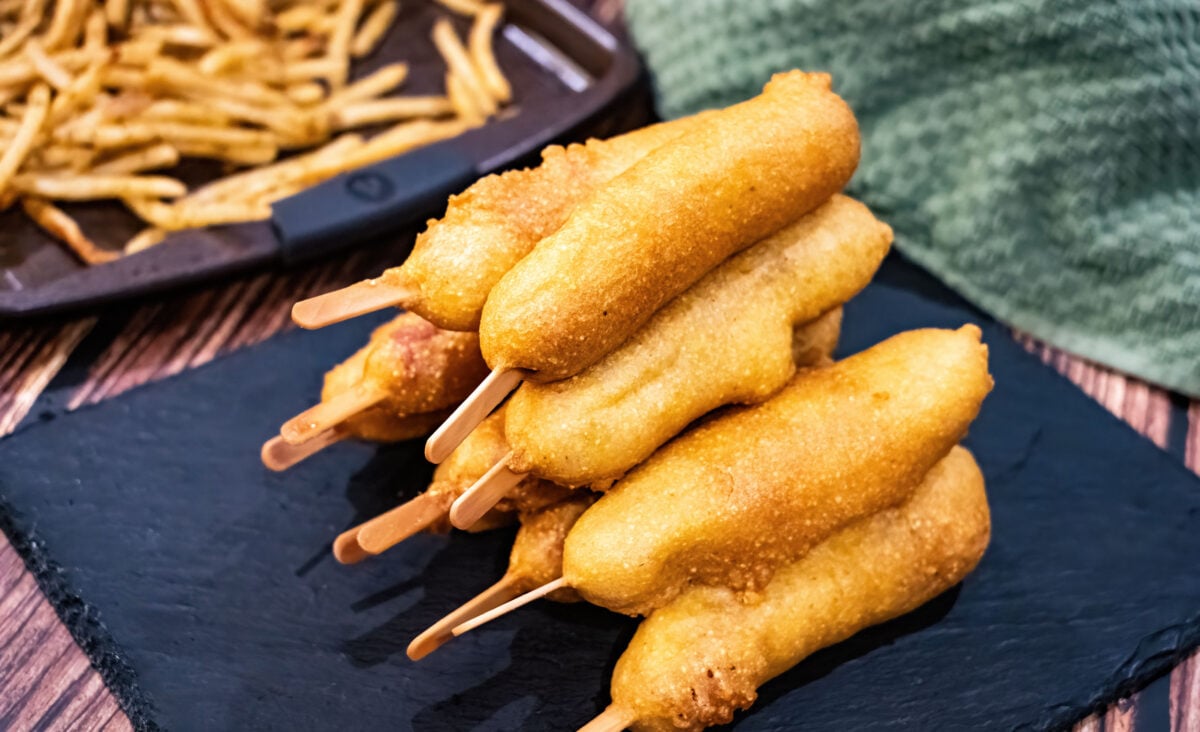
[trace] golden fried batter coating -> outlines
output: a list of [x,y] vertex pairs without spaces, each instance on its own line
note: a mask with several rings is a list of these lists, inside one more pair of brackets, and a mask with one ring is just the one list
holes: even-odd
[[[510,555],[508,575],[517,579],[516,591],[523,593],[541,586],[562,576],[562,557],[565,538],[578,519],[594,502],[599,495],[584,491],[576,491],[568,498],[560,502],[535,511],[522,512],[520,516],[521,527],[517,533]],[[575,602],[581,599],[573,589],[565,588],[548,595],[550,599],[561,602]]]
[[[585,485],[620,477],[694,420],[722,405],[760,403],[785,386],[794,373],[793,342],[797,324],[809,322],[853,297],[868,284],[889,249],[893,232],[858,201],[839,195],[778,232],[723,263],[660,310],[622,346],[577,375],[552,383],[525,382],[510,399],[505,432],[514,454],[509,467],[565,485]],[[811,337],[800,328],[800,340],[811,343]]]
[[859,160],[859,135],[854,116],[844,101],[831,91],[829,75],[795,71],[776,75],[758,97],[713,113],[686,133],[654,150],[577,206],[565,223],[504,275],[489,295],[480,322],[481,348],[490,367],[529,369],[536,381],[553,381],[577,374],[622,344],[660,308],[732,254],[772,234],[823,203],[847,183]]
[[801,556],[840,527],[905,500],[926,473],[964,436],[992,385],[979,329],[970,324],[956,331],[930,329],[906,332],[829,367],[803,371],[782,392],[759,406],[733,408],[691,430],[656,452],[598,501],[577,523],[565,546],[564,577],[588,601],[626,614],[646,614],[670,601],[690,583],[754,590],[764,586],[778,567]]
[[825,366],[830,364],[840,338],[844,310],[840,306],[825,313],[812,322],[798,324],[793,332],[792,349],[793,362],[799,367]]
[[[506,406],[502,406],[482,422],[435,470],[432,482],[427,492],[443,498],[446,508],[508,453],[509,447],[505,437]],[[536,511],[571,496],[572,490],[529,476],[514,487],[495,508],[500,511]]]
[[[326,374],[322,399],[328,400],[353,388],[364,388],[386,392],[386,399],[346,421],[340,428],[359,438],[380,441],[397,441],[424,435],[436,428],[454,406],[469,394],[488,371],[479,352],[477,334],[442,330],[412,313],[405,313],[374,330],[367,345]],[[417,415],[428,415],[421,418],[397,419]]]
[[450,198],[445,215],[439,220],[431,220],[405,263],[382,274],[383,282],[413,289],[418,294],[406,306],[441,327],[453,330],[477,330],[483,305],[494,284],[542,239],[558,229],[582,200],[657,147],[685,132],[698,116],[655,125],[606,140],[591,139],[584,144],[547,147],[542,153],[542,163],[537,167],[484,177],[460,194]]
[[933,469],[905,504],[865,518],[825,540],[800,560],[782,568],[761,593],[743,596],[724,588],[694,587],[644,621],[615,667],[612,682],[613,706],[633,721],[632,729],[651,731],[697,730],[730,721],[735,710],[750,707],[761,684],[791,668],[813,652],[838,642],[868,627],[909,612],[958,583],[979,563],[989,539],[989,514],[982,475],[969,452],[957,447]]

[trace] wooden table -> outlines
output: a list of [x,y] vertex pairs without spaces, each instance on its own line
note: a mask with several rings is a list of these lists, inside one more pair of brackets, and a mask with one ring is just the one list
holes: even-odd
[[[0,327],[0,437],[12,432],[30,413],[39,395],[51,385],[68,394],[67,405],[72,409],[97,402],[263,340],[290,327],[289,312],[293,301],[372,275],[397,258],[384,251],[363,252],[343,261],[282,273],[266,273],[225,284],[111,309],[95,316],[48,320],[16,327]],[[6,539],[0,537],[0,714],[0,730],[130,730],[130,722]],[[1018,335],[1018,339],[1104,406],[1162,447],[1175,446],[1190,468],[1200,473],[1200,402],[1186,402],[1136,380],[1090,365]],[[1136,720],[1169,718],[1173,732],[1200,732],[1200,656],[1199,652],[1156,684],[1156,692],[1138,695],[1080,723],[1079,732],[1132,730]],[[618,12],[620,0],[587,1],[602,20],[611,21]],[[1187,417],[1172,421],[1172,404],[1186,407]]]

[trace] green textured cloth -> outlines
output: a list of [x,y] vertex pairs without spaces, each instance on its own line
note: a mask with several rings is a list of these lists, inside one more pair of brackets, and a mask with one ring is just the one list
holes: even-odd
[[628,24],[650,67],[663,116],[678,116],[708,107],[726,105],[756,94],[772,72],[792,68],[831,71],[835,88],[856,109],[864,139],[862,164],[850,188],[897,230],[896,246],[979,306],[1020,329],[1067,350],[1194,396],[1200,396],[1200,4],[1193,0],[958,0],[626,0]]

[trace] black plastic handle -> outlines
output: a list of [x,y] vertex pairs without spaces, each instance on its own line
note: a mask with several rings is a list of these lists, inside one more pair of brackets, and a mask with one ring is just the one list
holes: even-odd
[[276,202],[272,209],[272,224],[278,238],[284,262],[291,263],[317,257],[359,243],[385,231],[397,228],[437,209],[449,195],[462,189],[479,175],[475,161],[452,145],[440,144],[417,150],[393,159],[347,172],[300,193]]

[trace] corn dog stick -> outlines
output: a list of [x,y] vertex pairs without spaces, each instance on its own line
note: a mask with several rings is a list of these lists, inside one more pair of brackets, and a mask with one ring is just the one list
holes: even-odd
[[629,727],[636,720],[633,714],[614,706],[609,706],[582,728],[578,732],[619,732]]
[[407,656],[414,661],[420,660],[455,637],[453,630],[464,623],[508,602],[521,594],[520,579],[507,572],[500,580],[435,623],[415,638],[407,648]]
[[519,386],[525,375],[521,370],[493,370],[465,400],[457,407],[451,415],[431,436],[426,445],[425,453],[427,460],[436,464],[445,460],[462,441],[514,390]]
[[[519,596],[526,590],[562,576],[562,556],[566,537],[578,519],[596,499],[598,495],[585,491],[572,493],[568,498],[544,507],[520,512],[521,527],[516,536],[510,553],[508,569],[501,580],[483,593],[441,619],[416,639],[410,647],[409,656],[415,660],[431,652],[451,639],[454,628]],[[562,602],[576,602],[581,599],[572,591],[566,590],[550,598]]]
[[383,400],[387,395],[380,391],[359,388],[346,391],[329,400],[320,402],[289,420],[282,425],[280,432],[282,439],[291,445],[298,446],[316,438],[322,433],[360,413]]
[[404,303],[416,294],[413,288],[387,283],[372,279],[295,303],[292,310],[292,318],[295,323],[305,329],[317,329],[372,312]]
[[[516,454],[514,450],[509,452],[456,501],[451,511],[451,522],[460,529],[469,526],[471,521],[485,513],[493,503],[504,498],[506,486],[514,485],[531,473],[515,467]],[[790,351],[780,351],[793,360],[780,377],[781,382],[793,372],[795,367],[806,367],[827,363],[837,343],[841,321],[841,306],[797,327],[792,332]],[[509,437],[529,428],[536,418],[526,414],[513,420],[514,409],[519,407],[520,390],[505,407],[505,436]],[[663,431],[646,454],[637,454],[626,464],[640,462],[651,452],[703,412],[707,412],[712,405],[708,405],[678,421],[678,428]],[[596,421],[607,425],[620,421],[604,411],[611,405],[611,396],[599,405],[578,403],[565,405],[567,413],[581,408],[601,415]],[[554,437],[569,424],[573,416],[558,412],[541,414],[548,424],[555,424]],[[608,382],[605,391],[611,395],[614,386],[619,389],[626,381],[618,383],[610,374],[599,376],[598,381]],[[711,310],[713,298],[706,293],[699,293],[698,297],[707,312]],[[634,374],[637,384],[644,387],[655,381],[639,372]],[[588,455],[599,450],[599,441],[591,436],[574,444],[595,444]],[[606,442],[621,442],[622,436],[605,430]],[[571,440],[564,440],[557,444],[565,454],[571,454]],[[636,401],[627,397],[631,411],[640,414],[644,413]],[[668,343],[671,360],[678,364],[677,350]],[[575,481],[557,481],[565,485],[585,484],[586,480]],[[736,368],[738,375],[745,382],[747,369]],[[750,350],[751,361],[763,361]],[[662,399],[662,391],[654,390],[656,399]],[[604,485],[604,481],[590,483],[594,488]],[[695,378],[685,377],[682,382],[695,382]],[[539,430],[545,439],[551,438],[544,430]],[[644,354],[635,353],[635,357],[642,361]],[[650,372],[654,372],[656,364],[651,361]],[[554,481],[556,476],[538,476]],[[695,390],[694,384],[689,383],[687,389]],[[747,328],[746,333],[756,333]],[[584,419],[593,419],[589,414]]]
[[321,433],[299,446],[290,444],[280,436],[276,436],[264,443],[261,452],[261,459],[265,466],[271,470],[278,472],[283,471],[295,465],[316,453],[344,439],[344,435],[335,429],[331,429]]
[[343,564],[357,563],[370,556],[377,555],[426,528],[445,515],[445,502],[437,495],[426,492],[366,522],[344,532],[334,541],[333,550],[335,558]]
[[457,626],[452,629],[452,635],[456,637],[460,636],[508,613],[558,590],[568,588],[567,582],[565,578],[560,577],[520,596],[502,604]]
[[451,523],[457,528],[464,529],[469,528],[525,478],[527,473],[514,473],[508,466],[512,456],[511,452],[498,462],[493,467],[465,492],[454,501],[449,514]]

